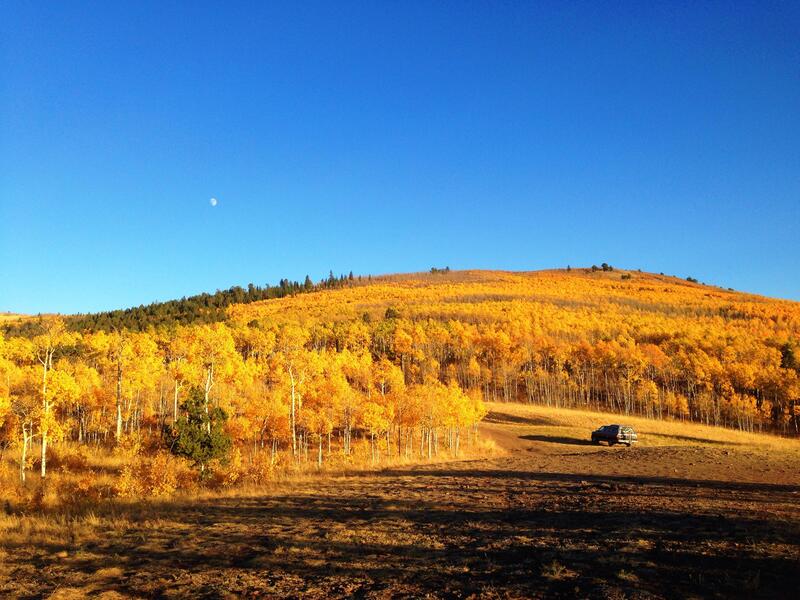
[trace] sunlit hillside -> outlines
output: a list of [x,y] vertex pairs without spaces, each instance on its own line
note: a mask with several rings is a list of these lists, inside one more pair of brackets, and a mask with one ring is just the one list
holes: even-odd
[[228,308],[231,321],[241,327],[254,321],[276,323],[297,322],[310,331],[317,344],[339,348],[362,344],[403,363],[407,376],[457,380],[465,389],[480,388],[487,399],[521,400],[558,405],[603,408],[660,417],[670,416],[749,429],[763,424],[797,432],[800,313],[799,303],[742,293],[665,276],[633,271],[573,269],[524,273],[475,271],[381,277],[365,284]]
[[342,289],[328,290],[271,301],[234,306],[229,309],[232,317],[253,318],[271,317],[280,320],[290,318],[303,322],[338,321],[362,317],[365,312],[372,317],[383,317],[387,306],[402,310],[408,318],[462,319],[467,313],[471,321],[507,320],[521,310],[525,316],[551,317],[553,310],[565,315],[622,316],[647,314],[671,318],[688,317],[719,317],[726,321],[758,318],[787,323],[787,329],[797,335],[800,303],[773,299],[690,282],[672,277],[635,271],[572,269],[521,273],[498,271],[466,271],[430,274],[389,275],[361,281]]
[[[800,304],[734,292],[668,277],[606,268],[524,273],[434,270],[431,274],[331,278],[325,283],[250,290],[250,302],[215,308],[213,323],[180,324],[205,297],[169,306],[181,319],[154,314],[155,322],[136,320],[145,330],[71,330],[60,316],[29,318],[25,328],[9,329],[0,338],[0,440],[5,450],[0,479],[30,501],[27,477],[48,478],[48,467],[88,473],[84,483],[99,495],[160,496],[194,485],[261,484],[280,472],[408,462],[483,452],[477,430],[489,400],[607,412],[664,420],[688,420],[746,430],[798,435],[800,416]],[[95,472],[111,468],[117,475],[102,485]],[[286,295],[261,302],[254,298],[275,293]],[[224,302],[240,294],[237,288],[224,293]]]
[[4,312],[0,314],[0,324],[6,324],[4,323],[15,322],[25,317],[22,315],[11,313]]

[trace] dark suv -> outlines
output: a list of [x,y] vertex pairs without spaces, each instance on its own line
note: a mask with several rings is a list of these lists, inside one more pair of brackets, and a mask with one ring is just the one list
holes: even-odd
[[591,437],[592,443],[597,444],[604,440],[610,447],[617,443],[625,444],[628,446],[638,441],[637,435],[632,427],[619,425],[605,425],[592,432]]

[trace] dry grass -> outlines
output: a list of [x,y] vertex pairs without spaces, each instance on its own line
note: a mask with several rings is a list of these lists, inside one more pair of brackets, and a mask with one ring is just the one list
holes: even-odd
[[115,504],[127,504],[141,500],[158,500],[171,499],[180,503],[259,495],[285,484],[310,485],[318,479],[368,473],[387,468],[402,468],[423,464],[438,464],[458,458],[463,460],[503,455],[504,451],[490,437],[465,440],[457,458],[444,448],[430,459],[382,454],[378,462],[372,463],[368,442],[354,439],[352,456],[345,457],[335,449],[320,468],[315,461],[316,453],[297,463],[286,452],[280,452],[275,466],[269,466],[269,454],[261,454],[258,459],[267,463],[266,471],[260,471],[260,463],[251,462],[252,457],[218,466],[218,470],[204,481],[200,481],[198,473],[184,460],[160,453],[138,453],[124,445],[119,449],[85,446],[72,442],[51,445],[48,452],[47,486],[42,486],[38,470],[37,450],[34,446],[34,461],[24,485],[20,484],[16,452],[6,452],[0,459],[0,506],[9,514],[81,515],[95,512],[112,510]]
[[555,560],[543,566],[542,571],[542,577],[552,581],[558,581],[575,578],[578,574],[574,571],[566,567]]
[[11,313],[7,313],[3,312],[5,313],[0,313],[0,323],[7,323],[26,318],[30,318],[26,315]]
[[[267,486],[204,490],[160,500],[114,500],[85,511],[0,515],[0,596],[21,598],[138,597],[304,597],[309,598],[458,597],[789,597],[795,592],[800,542],[800,464],[795,441],[684,424],[627,419],[642,435],[642,444],[629,448],[594,446],[587,442],[588,432],[599,424],[621,420],[615,415],[496,403],[483,428],[488,445],[475,450],[483,453],[496,443],[495,455],[421,464],[289,473]],[[119,466],[113,455],[92,462],[94,470]]]
[[[506,450],[528,449],[531,443],[539,444],[540,453],[550,456],[571,448],[571,453],[588,461],[572,461],[572,473],[591,473],[598,469],[615,476],[624,477],[629,473],[630,461],[648,461],[648,475],[666,478],[678,477],[695,481],[732,481],[794,485],[800,484],[800,440],[767,434],[750,433],[687,422],[648,419],[607,413],[512,403],[490,403],[490,412],[482,427],[484,434],[493,435]],[[590,443],[591,432],[603,424],[622,423],[635,427],[639,441],[633,448],[597,446]]]
[[570,409],[518,403],[487,403],[491,411],[531,420],[530,424],[535,424],[537,432],[574,436],[588,439],[591,431],[602,425],[616,423],[633,426],[639,437],[639,445],[644,447],[710,445],[746,446],[752,448],[794,453],[800,453],[800,441],[796,438],[787,438],[765,433],[753,433],[683,421],[650,419],[604,412]]

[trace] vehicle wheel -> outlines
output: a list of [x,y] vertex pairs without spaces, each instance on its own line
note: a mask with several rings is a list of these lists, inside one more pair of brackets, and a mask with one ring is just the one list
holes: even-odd
[[612,447],[616,444],[614,443],[616,442],[608,440],[608,446],[611,447]]
[[626,445],[627,447],[631,447],[631,443],[629,442],[627,442]]
[[592,439],[592,444],[596,445],[600,445],[600,441],[596,439]]

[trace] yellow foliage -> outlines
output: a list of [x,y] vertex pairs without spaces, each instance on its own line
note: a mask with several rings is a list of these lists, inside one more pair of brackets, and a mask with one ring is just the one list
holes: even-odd
[[92,469],[81,473],[76,477],[67,477],[63,476],[56,478],[56,494],[58,503],[62,506],[74,510],[82,507],[95,505],[102,499],[107,496],[107,492],[102,486],[98,485],[96,473]]
[[161,451],[152,456],[139,455],[129,463],[124,466],[115,486],[115,492],[118,497],[127,498],[153,498],[168,497],[180,489],[189,490],[197,487],[197,476],[187,461],[172,455],[167,452]]
[[268,453],[260,452],[253,455],[249,461],[242,466],[240,481],[256,485],[263,485],[273,479],[275,471],[281,464],[280,459],[274,460]]
[[0,428],[4,425],[6,419],[11,412],[11,402],[8,397],[0,396]]
[[[30,339],[0,337],[0,430],[5,446],[29,464],[40,440],[90,443],[92,447],[112,448],[123,468],[115,489],[122,496],[159,497],[198,483],[184,463],[166,454],[162,430],[181,416],[180,404],[192,387],[199,388],[208,407],[221,407],[229,417],[226,428],[235,445],[229,460],[212,466],[211,485],[230,486],[242,481],[260,484],[274,477],[276,466],[296,468],[304,463],[348,464],[429,456],[439,451],[457,454],[486,412],[485,401],[514,401],[667,418],[688,419],[749,430],[768,426],[788,433],[800,431],[800,305],[640,272],[574,270],[528,273],[470,272],[373,278],[372,282],[229,307],[225,322],[157,328],[144,332],[68,332],[60,318],[44,318],[39,333]],[[51,468],[60,464],[60,446],[55,444]]]
[[224,461],[217,459],[210,460],[207,467],[211,474],[205,485],[211,488],[223,488],[235,485],[242,477],[245,473],[245,467],[240,448],[234,448],[229,457]]
[[142,441],[140,436],[136,435],[124,435],[117,444],[114,449],[115,453],[124,458],[129,460],[132,459],[140,454],[142,450]]

